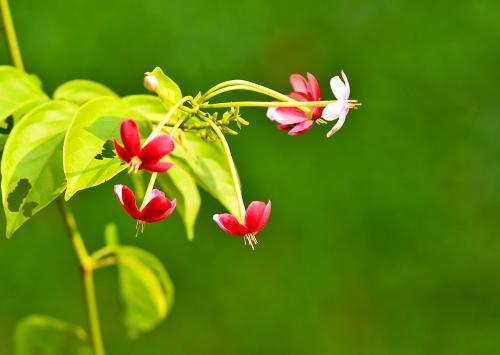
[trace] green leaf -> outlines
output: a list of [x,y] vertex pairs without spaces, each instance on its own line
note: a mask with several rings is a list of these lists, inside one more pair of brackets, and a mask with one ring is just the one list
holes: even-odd
[[120,288],[121,295],[125,308],[124,322],[131,336],[135,337],[144,332],[147,332],[155,328],[159,323],[165,319],[173,303],[174,290],[173,285],[166,271],[160,261],[153,255],[139,248],[127,246],[117,246],[115,252],[119,274]]
[[169,198],[176,198],[177,203],[176,208],[183,220],[188,238],[191,241],[194,237],[194,225],[200,209],[201,200],[195,179],[191,175],[188,169],[178,162],[167,173],[158,175],[158,180],[162,188]]
[[191,174],[195,178],[197,183],[227,208],[229,212],[237,216],[239,213],[238,192],[233,181],[226,155],[220,143],[218,142],[208,142],[191,133],[183,133],[182,138],[176,142],[176,148],[172,153],[175,162],[181,161],[191,169]]
[[67,187],[64,199],[68,200],[78,191],[104,183],[127,167],[116,156],[114,150],[113,139],[119,137],[119,128],[122,121],[126,118],[133,116],[138,123],[143,137],[151,131],[150,123],[142,116],[130,111],[120,99],[112,97],[101,97],[90,101],[79,108],[72,121],[66,135],[63,153],[64,170],[67,178]]
[[164,74],[161,68],[157,67],[151,72],[147,72],[146,75],[150,75],[156,78],[158,82],[157,88],[154,90],[157,94],[163,101],[173,105],[182,98],[182,93],[179,87],[171,78]]
[[10,237],[23,223],[50,203],[66,188],[66,182],[62,162],[62,151],[64,138],[67,128],[77,109],[76,105],[63,101],[51,101],[40,106],[29,112],[12,130],[7,140],[1,165],[1,173],[3,177],[1,182],[2,198],[7,221],[6,236]]
[[158,122],[162,120],[165,116],[167,114],[167,110],[160,100],[157,96],[147,95],[131,95],[125,97],[122,99],[124,103],[128,108],[137,113],[145,117],[149,120],[154,122]]
[[52,318],[44,316],[32,315],[19,322],[15,329],[14,339],[15,355],[60,355],[64,354],[79,355],[93,355],[89,338],[86,333],[81,327]]
[[40,103],[49,100],[47,96],[41,89],[36,77],[28,74],[16,68],[9,66],[0,66],[0,122],[4,121],[19,110],[23,110],[23,107],[31,105],[36,102]]
[[104,96],[118,97],[119,96],[106,86],[96,82],[88,80],[72,80],[61,85],[56,89],[53,95],[54,99],[66,100],[74,103],[78,105],[81,105],[93,99]]

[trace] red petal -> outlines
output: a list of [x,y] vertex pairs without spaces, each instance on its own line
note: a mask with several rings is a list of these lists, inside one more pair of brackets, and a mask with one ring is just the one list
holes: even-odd
[[238,236],[244,236],[247,232],[247,228],[239,223],[235,216],[228,214],[214,214],[213,219],[218,225],[222,230],[230,234]]
[[139,220],[140,218],[140,213],[136,205],[136,200],[134,194],[131,189],[124,185],[114,185],[114,191],[117,197],[119,202],[124,210],[133,218]]
[[320,101],[321,99],[321,91],[317,80],[313,74],[307,73],[307,76],[309,84],[310,92],[308,92],[310,95],[312,99],[311,101]]
[[119,157],[124,161],[128,163],[130,162],[131,158],[130,154],[128,153],[126,149],[125,149],[120,145],[119,144],[117,140],[115,138],[114,143],[115,149]]
[[135,121],[131,119],[129,119],[122,122],[120,130],[121,132],[121,137],[124,147],[132,157],[138,155],[140,151],[141,145],[138,127]]
[[278,124],[276,127],[280,130],[284,131],[288,131],[294,127],[294,125],[286,125]]
[[253,201],[247,209],[245,217],[245,225],[247,228],[249,233],[253,233],[256,234],[267,224],[271,210],[271,201],[268,202],[267,205],[263,202],[257,201]]
[[153,163],[152,162],[148,162],[141,164],[140,170],[146,170],[152,172],[156,172],[161,173],[165,172],[171,168],[174,164],[170,162],[158,161]]
[[281,124],[294,124],[302,122],[307,119],[307,115],[301,110],[295,107],[282,107],[276,108],[272,107],[268,109],[268,118]]
[[139,157],[143,163],[152,162],[157,162],[168,154],[173,151],[174,147],[174,143],[170,136],[166,135],[161,135],[156,137],[148,143],[140,150]]
[[291,129],[288,133],[290,136],[294,136],[302,134],[308,131],[312,128],[313,122],[309,120],[296,125],[295,126],[295,127]]
[[175,200],[173,201],[168,200],[165,196],[160,190],[154,189],[151,194],[151,198],[144,208],[140,212],[141,217],[140,218],[142,221],[151,223],[159,221],[164,219],[172,212],[175,207]]
[[308,89],[309,84],[303,76],[299,74],[292,74],[290,77],[290,83],[294,91],[300,92],[306,94],[309,92],[309,87]]

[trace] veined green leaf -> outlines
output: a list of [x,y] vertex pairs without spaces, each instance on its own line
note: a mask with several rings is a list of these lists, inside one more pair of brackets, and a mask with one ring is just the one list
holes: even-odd
[[32,315],[22,320],[16,327],[14,338],[15,355],[60,355],[64,354],[79,355],[93,355],[89,338],[86,333],[81,327],[52,318],[44,316]]
[[159,323],[165,319],[173,303],[174,290],[173,285],[166,271],[160,261],[153,255],[139,248],[127,246],[116,246],[115,253],[117,260],[117,264],[119,275],[121,296],[125,307],[125,311],[124,322],[132,337],[138,336],[140,333],[147,332],[155,328]]
[[146,75],[150,75],[156,78],[158,82],[157,88],[155,90],[158,96],[165,102],[171,105],[175,104],[178,101],[182,98],[182,93],[179,87],[171,78],[164,74],[161,68],[157,67],[151,72],[147,72]]
[[67,187],[62,162],[62,152],[64,136],[71,120],[77,109],[76,105],[63,101],[51,101],[40,106],[29,112],[12,130],[7,140],[1,165],[2,182],[1,180],[2,198],[7,221],[6,236],[10,237],[23,223],[54,200]]
[[133,116],[138,123],[143,137],[147,136],[151,130],[150,124],[145,118],[130,111],[120,99],[108,96],[94,99],[88,102],[79,108],[72,121],[66,135],[64,144],[63,155],[64,169],[67,180],[67,187],[65,195],[66,200],[70,199],[77,191],[98,185],[110,179],[127,167],[116,156],[114,150],[113,139],[119,137],[119,130],[121,122],[126,118]]
[[182,162],[191,169],[191,173],[198,184],[226,207],[231,214],[238,215],[239,212],[238,195],[230,170],[227,158],[221,145],[219,142],[208,142],[191,133],[182,133],[181,139],[176,141],[176,148],[172,153],[176,162],[180,160]]
[[158,122],[162,120],[165,116],[167,114],[167,110],[159,98],[159,97],[151,95],[131,95],[122,98],[125,105],[130,109],[140,114],[145,117],[149,120],[154,122]]
[[40,86],[35,77],[11,66],[0,66],[0,122],[2,122],[22,108],[33,103],[47,101],[48,99],[47,95],[41,90]]
[[106,86],[96,82],[88,80],[71,80],[59,86],[55,91],[53,95],[54,99],[66,100],[74,103],[78,105],[81,105],[93,99],[104,96],[118,97],[118,95]]
[[200,209],[201,200],[195,179],[191,175],[188,169],[178,162],[166,173],[158,175],[158,180],[162,188],[170,199],[176,198],[177,203],[176,208],[183,220],[188,238],[191,241],[194,237],[194,225]]

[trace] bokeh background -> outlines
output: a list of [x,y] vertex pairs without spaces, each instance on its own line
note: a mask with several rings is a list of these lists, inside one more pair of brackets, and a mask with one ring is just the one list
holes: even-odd
[[[328,141],[325,126],[299,137],[290,137],[275,129],[261,109],[243,112],[252,125],[230,141],[241,175],[246,201],[272,199],[272,219],[262,235],[258,250],[253,252],[217,229],[210,217],[223,209],[205,193],[194,242],[187,242],[179,216],[157,225],[148,226],[143,236],[134,239],[134,222],[120,210],[109,185],[77,194],[71,203],[90,249],[101,247],[103,226],[111,220],[118,224],[122,242],[140,246],[155,253],[165,264],[176,286],[176,303],[168,320],[158,329],[134,341],[129,339],[120,321],[121,309],[114,268],[97,273],[97,287],[105,340],[109,354],[336,354],[341,355],[500,354],[500,116],[499,89],[500,27],[498,2],[481,0],[443,1],[405,1],[401,0],[285,1],[255,0],[236,1],[96,0],[15,0],[11,5],[27,69],[41,77],[48,93],[67,79],[84,78],[100,81],[122,94],[143,93],[142,74],[158,64],[188,93],[196,93],[226,79],[249,79],[288,93],[288,74],[312,72],[320,79],[325,98],[331,96],[327,82],[343,68],[351,79],[352,97],[363,101],[362,109],[351,113],[342,131]],[[54,207],[49,207],[26,224],[12,240],[0,239],[0,354],[11,354],[13,328],[19,319],[33,313],[50,315],[86,326],[81,285],[73,253]],[[8,62],[3,41],[0,53],[3,64]]]

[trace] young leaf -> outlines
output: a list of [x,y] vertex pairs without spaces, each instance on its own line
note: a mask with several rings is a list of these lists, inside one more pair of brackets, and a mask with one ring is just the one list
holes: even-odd
[[171,78],[164,74],[161,68],[157,67],[151,72],[147,72],[146,75],[150,75],[156,78],[158,82],[157,88],[154,90],[161,99],[163,101],[171,105],[175,104],[178,101],[182,98],[182,93],[179,87]]
[[176,161],[179,160],[189,167],[198,184],[226,207],[230,213],[238,215],[239,211],[238,204],[238,194],[231,174],[229,165],[226,156],[222,147],[219,142],[208,142],[191,133],[184,133],[181,139],[176,141],[176,148],[172,153]]
[[153,255],[139,248],[127,246],[117,246],[115,252],[117,259],[117,264],[119,275],[121,296],[125,306],[125,311],[124,322],[131,336],[135,337],[144,332],[147,332],[155,328],[159,323],[165,319],[173,303],[174,287],[166,271],[160,261]]
[[119,96],[106,86],[96,82],[88,80],[71,80],[59,86],[55,91],[53,95],[54,99],[66,100],[74,103],[78,105],[81,105],[93,99],[104,96],[118,97]]
[[127,107],[133,111],[138,113],[145,117],[149,120],[154,122],[158,122],[162,120],[165,116],[167,114],[167,110],[160,100],[157,96],[149,95],[132,95],[121,98],[122,100]]
[[19,322],[15,330],[14,339],[15,355],[59,355],[63,354],[80,355],[92,355],[93,353],[89,338],[86,333],[81,327],[52,318],[44,316],[32,315]]
[[63,152],[64,169],[67,180],[67,189],[65,195],[66,200],[70,199],[77,191],[98,185],[112,178],[127,167],[116,156],[114,150],[113,139],[119,137],[120,124],[124,119],[133,115],[140,126],[141,133],[144,137],[151,131],[150,125],[145,118],[130,111],[120,99],[108,96],[94,99],[80,107],[74,117],[66,134]]
[[191,175],[188,169],[185,168],[182,163],[176,163],[166,174],[160,174],[158,177],[159,184],[166,193],[169,198],[176,198],[177,204],[176,210],[179,212],[183,220],[188,238],[191,241],[194,237],[194,226],[201,204],[201,200],[195,179]]
[[34,77],[16,68],[9,66],[0,66],[0,122],[3,122],[10,116],[27,105],[32,105],[35,101],[40,103],[48,100],[47,96],[42,90]]
[[51,101],[40,106],[29,112],[12,130],[7,140],[1,165],[2,182],[1,180],[2,199],[7,221],[6,236],[10,237],[23,223],[54,200],[67,187],[62,162],[62,151],[65,132],[77,109],[76,105],[63,101]]

